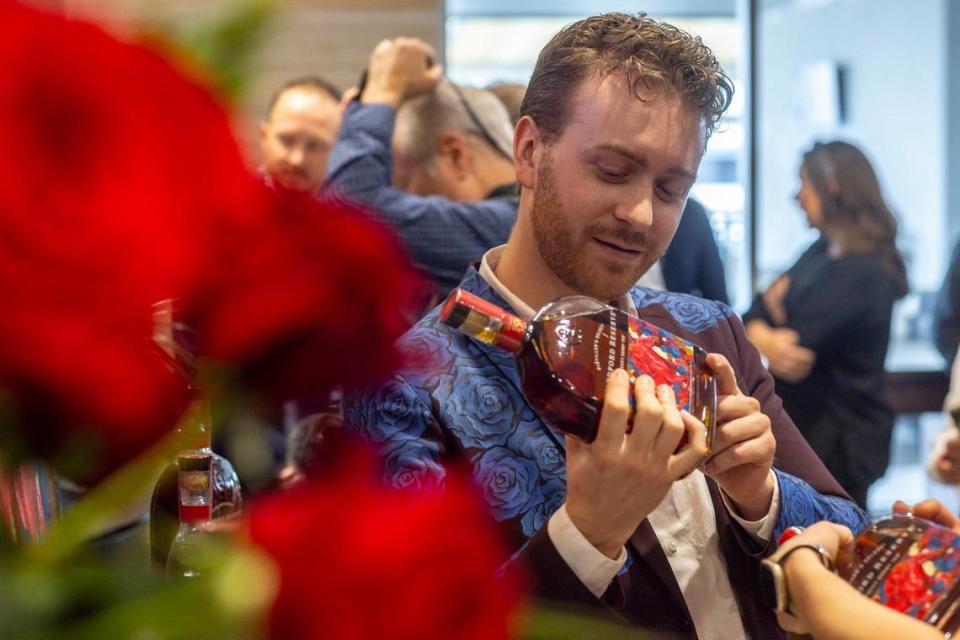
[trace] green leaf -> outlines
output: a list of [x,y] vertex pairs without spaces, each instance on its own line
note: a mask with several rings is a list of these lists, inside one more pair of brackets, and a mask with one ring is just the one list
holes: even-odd
[[250,66],[273,10],[273,2],[269,0],[244,0],[234,4],[230,11],[215,22],[202,24],[173,33],[174,40],[191,54],[197,62],[211,74],[216,84],[215,88],[223,97],[235,98],[243,94],[250,77]]

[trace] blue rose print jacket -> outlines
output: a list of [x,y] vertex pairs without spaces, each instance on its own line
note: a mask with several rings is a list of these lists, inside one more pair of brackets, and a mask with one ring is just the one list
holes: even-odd
[[[467,461],[494,518],[508,528],[517,550],[515,559],[528,565],[538,596],[603,607],[638,625],[695,635],[682,594],[651,526],[644,520],[628,545],[629,563],[599,600],[579,580],[554,549],[544,525],[565,499],[564,437],[540,421],[523,396],[520,378],[512,355],[472,339],[439,322],[436,308],[400,339],[409,364],[386,383],[349,397],[344,421],[380,447],[385,459],[385,479],[400,488],[442,484],[445,462]],[[640,317],[725,357],[733,364],[741,390],[757,399],[772,422],[777,444],[775,471],[780,487],[781,505],[773,540],[789,525],[806,526],[823,519],[845,524],[856,532],[866,526],[866,515],[849,499],[802,438],[773,392],[773,384],[735,313],[725,305],[686,295],[635,288],[631,293]],[[760,547],[730,518],[714,480],[707,479],[716,514],[719,542],[747,631],[754,638],[784,638],[772,612],[759,603],[759,560],[773,549]],[[459,286],[505,308],[510,308],[471,267]]]

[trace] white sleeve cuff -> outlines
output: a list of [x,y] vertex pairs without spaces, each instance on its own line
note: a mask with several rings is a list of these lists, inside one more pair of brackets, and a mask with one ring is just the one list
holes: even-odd
[[739,516],[735,507],[724,492],[720,492],[724,505],[731,516],[751,537],[758,541],[767,542],[771,540],[779,512],[780,491],[779,482],[772,468],[769,473],[773,474],[774,484],[770,507],[767,514],[758,521],[748,521]]
[[558,553],[581,581],[596,597],[600,598],[627,560],[626,548],[622,548],[617,560],[612,560],[595,548],[583,535],[570,520],[564,504],[550,518],[547,525],[547,533]]

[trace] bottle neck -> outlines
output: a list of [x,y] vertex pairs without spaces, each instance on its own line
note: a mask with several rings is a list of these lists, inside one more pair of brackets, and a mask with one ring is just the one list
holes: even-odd
[[208,451],[184,451],[177,458],[179,520],[181,524],[197,524],[210,521],[212,517],[212,454]]
[[212,438],[211,433],[211,423],[209,401],[206,395],[200,395],[190,406],[184,414],[177,426],[177,430],[179,437],[179,446],[182,451],[210,452]]
[[527,332],[528,322],[496,305],[461,289],[457,288],[451,292],[440,311],[440,321],[481,342],[492,345],[512,353],[517,352],[528,339]]

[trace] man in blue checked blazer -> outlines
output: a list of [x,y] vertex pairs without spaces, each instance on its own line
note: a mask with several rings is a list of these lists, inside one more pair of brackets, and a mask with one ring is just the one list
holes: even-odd
[[326,186],[330,194],[366,205],[401,237],[415,264],[429,275],[441,300],[462,279],[467,267],[489,249],[506,241],[516,218],[517,192],[511,154],[511,126],[505,109],[495,96],[483,90],[459,87],[447,81],[439,82],[442,69],[438,66],[416,70],[425,78],[408,83],[403,65],[383,63],[388,55],[416,53],[416,63],[422,65],[435,54],[423,42],[399,39],[410,47],[402,50],[387,40],[373,51],[364,92],[347,107],[336,146],[331,155]]

